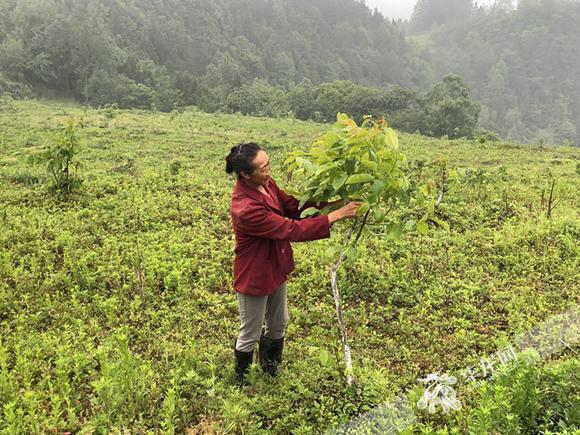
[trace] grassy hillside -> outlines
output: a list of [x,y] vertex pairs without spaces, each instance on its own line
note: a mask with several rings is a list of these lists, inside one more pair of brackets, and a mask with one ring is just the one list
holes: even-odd
[[[334,308],[324,253],[328,240],[294,245],[297,269],[289,283],[290,319],[282,375],[273,382],[254,369],[252,386],[239,391],[233,379],[233,344],[238,324],[237,302],[232,287],[233,236],[229,216],[229,199],[234,180],[224,173],[224,157],[232,144],[252,140],[262,144],[271,155],[273,176],[283,186],[288,184],[280,166],[288,149],[307,145],[328,126],[313,123],[188,112],[166,114],[142,111],[88,110],[72,105],[1,100],[0,117],[0,429],[10,433],[112,432],[117,433],[174,432],[205,433],[313,433],[334,427],[394,396],[418,389],[416,379],[438,370],[454,372],[507,345],[510,337],[580,303],[579,235],[580,150],[572,148],[532,148],[515,144],[437,140],[402,134],[401,142],[414,167],[424,160],[423,176],[438,179],[437,167],[427,164],[442,155],[458,172],[458,182],[446,195],[438,213],[450,226],[450,232],[432,226],[426,239],[412,232],[397,240],[386,237],[378,226],[363,244],[363,256],[340,278],[358,385],[347,389],[342,373]],[[513,433],[572,429],[579,424],[577,381],[579,359],[573,347],[518,373],[519,381],[497,379],[502,391],[483,385],[474,390],[461,384],[457,396],[465,401],[463,410],[445,417],[417,410],[416,431],[447,427],[463,432],[469,427],[477,433],[504,432],[497,421],[512,414]],[[47,191],[48,176],[44,167],[27,164],[27,158],[51,143],[69,116],[80,122],[83,189],[68,201],[60,201]],[[549,220],[541,197],[548,188],[554,176],[559,203]],[[332,237],[341,237],[344,227],[338,223]],[[526,400],[535,400],[535,415]],[[542,391],[530,399],[526,391]]]

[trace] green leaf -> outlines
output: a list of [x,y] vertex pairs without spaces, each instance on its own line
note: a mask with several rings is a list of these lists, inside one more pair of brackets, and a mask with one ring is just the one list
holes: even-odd
[[376,147],[380,149],[380,148],[384,147],[385,143],[385,134],[381,133],[376,136],[374,142]]
[[356,159],[349,158],[351,159],[346,159],[346,161],[344,163],[346,172],[350,173],[354,173],[357,161]]
[[435,216],[432,216],[431,219],[432,220],[440,226],[447,231],[449,231],[450,230],[449,225],[448,223],[442,220]]
[[[318,176],[323,173],[328,172],[332,169],[334,168],[334,164],[332,162],[328,162],[319,166],[314,175],[314,176]],[[326,175],[324,179],[323,177],[323,181],[327,186],[329,181]]]
[[300,197],[299,204],[299,208],[302,208],[307,201],[309,201],[310,197],[310,193],[308,192],[306,193]]
[[333,145],[340,140],[340,138],[335,132],[331,131],[325,133],[323,137],[324,142],[329,146]]
[[368,159],[363,159],[362,162],[362,164],[373,172],[377,172],[378,168],[378,164],[375,162]]
[[385,131],[385,143],[395,149],[398,149],[399,147],[398,137],[396,133],[393,129],[389,128],[388,127]]
[[419,206],[423,206],[425,202],[425,198],[424,194],[420,191],[418,190],[416,193],[415,198]]
[[416,227],[418,233],[424,236],[427,236],[428,232],[428,226],[426,222],[424,221],[418,221]]
[[[377,199],[381,196],[383,192],[385,187],[385,183],[383,181],[379,180],[375,180],[369,189],[370,194]],[[371,202],[376,202],[374,201],[368,201]]]
[[363,202],[363,203],[357,210],[357,216],[360,217],[364,215],[365,215],[370,208],[370,204],[367,202]]
[[283,162],[283,166],[285,166],[285,167],[295,162],[295,156],[290,155],[290,156],[286,158],[287,159]]
[[385,216],[383,211],[381,207],[379,206],[378,206],[373,209],[373,213],[374,217],[377,222],[381,222],[384,218]]
[[373,176],[369,174],[353,174],[355,175],[351,175],[346,181],[347,186],[348,185],[360,183],[365,183],[370,182],[374,180]]
[[309,207],[301,212],[300,217],[303,218],[316,215],[319,211],[317,208],[313,207]]
[[325,151],[320,148],[311,148],[313,149],[309,152],[311,156],[316,158],[325,162],[327,162],[331,160],[329,156],[327,155]]
[[333,210],[333,206],[327,205],[327,206],[320,210],[320,215],[326,215],[332,211]]
[[315,164],[309,160],[303,159],[303,166],[306,171],[310,173],[312,173],[316,172],[316,168],[317,169]]
[[389,186],[394,189],[398,189],[400,186],[400,181],[397,179],[393,178],[389,178],[388,181]]
[[345,174],[333,179],[332,184],[333,188],[337,191],[344,185],[348,177],[348,174]]

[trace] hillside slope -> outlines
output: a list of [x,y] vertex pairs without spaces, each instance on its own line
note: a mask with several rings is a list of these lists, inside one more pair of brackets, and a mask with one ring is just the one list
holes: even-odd
[[[440,155],[460,174],[438,211],[441,218],[450,224],[450,232],[433,227],[425,239],[411,232],[396,240],[386,237],[382,227],[374,227],[362,246],[362,258],[347,268],[347,276],[342,276],[345,310],[359,385],[351,389],[345,386],[339,357],[335,358],[338,336],[324,253],[328,240],[294,245],[297,269],[289,283],[290,319],[281,377],[274,382],[253,371],[253,386],[240,392],[234,384],[232,343],[238,327],[237,303],[232,287],[233,238],[228,209],[233,180],[224,174],[224,157],[231,144],[255,139],[271,154],[273,176],[283,187],[288,184],[280,166],[288,150],[308,144],[328,126],[307,122],[185,112],[166,114],[145,111],[97,110],[52,103],[3,101],[0,107],[0,402],[0,428],[12,433],[49,432],[171,431],[195,433],[313,433],[340,424],[394,396],[418,388],[416,379],[434,371],[457,371],[506,346],[512,336],[580,303],[578,263],[580,233],[578,196],[580,152],[573,148],[526,147],[511,143],[481,144],[474,141],[442,141],[402,134],[401,145],[415,167],[423,160],[423,176],[439,180],[438,167],[429,164]],[[507,415],[526,432],[575,425],[572,407],[579,359],[566,349],[552,363],[538,362],[535,368],[518,372],[518,385],[504,379],[505,390],[474,390],[465,384],[457,388],[465,409],[446,418],[417,412],[416,429],[446,426],[460,430],[486,427],[484,407],[493,405],[492,426]],[[62,203],[46,191],[46,168],[28,165],[26,159],[50,143],[70,116],[80,122],[82,191]],[[550,175],[556,179],[560,203],[549,220],[544,206]],[[535,399],[536,415],[529,416],[527,403],[513,385],[536,386],[542,393]],[[489,394],[514,392],[513,403],[505,396],[486,402]],[[331,237],[342,237],[344,228],[337,223]]]

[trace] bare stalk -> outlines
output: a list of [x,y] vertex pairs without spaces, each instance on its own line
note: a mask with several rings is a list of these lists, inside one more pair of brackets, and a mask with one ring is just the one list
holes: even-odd
[[442,202],[447,189],[447,178],[446,173],[447,172],[443,171],[442,176],[442,188],[436,203],[436,206],[439,206]]
[[337,272],[344,260],[345,252],[352,237],[355,232],[357,224],[357,220],[356,219],[349,233],[344,242],[337,261],[330,271],[330,277],[339,327],[344,354],[344,358],[346,367],[347,383],[350,386],[354,380],[352,365],[351,351],[348,342],[346,330],[341,306],[339,290],[337,284]]
[[146,302],[144,284],[144,275],[143,264],[140,258],[138,264],[136,271],[137,277],[139,282],[140,290],[140,296],[143,304],[147,303]]
[[147,302],[146,298],[144,277],[143,258],[137,228],[138,225],[140,230],[142,227],[136,207],[133,202],[133,210],[135,218],[135,233],[137,236],[136,240],[137,256],[137,265],[136,272],[139,283],[139,287],[141,300],[144,307]]
[[554,208],[554,190],[556,182],[555,178],[553,178],[551,182],[550,190],[547,207],[547,218],[551,218],[552,213]]

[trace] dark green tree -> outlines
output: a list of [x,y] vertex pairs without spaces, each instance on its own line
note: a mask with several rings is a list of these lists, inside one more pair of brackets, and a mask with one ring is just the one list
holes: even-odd
[[227,106],[229,111],[261,116],[279,117],[287,115],[290,108],[286,94],[283,89],[269,85],[265,80],[257,79],[250,85],[245,85],[232,91],[227,98]]
[[304,120],[309,119],[313,119],[314,115],[314,103],[318,94],[318,88],[314,86],[310,80],[305,79],[297,85],[292,87],[288,94],[288,98],[290,107],[296,118]]
[[467,137],[473,136],[477,127],[480,110],[480,105],[472,101],[469,97],[469,90],[461,77],[454,75],[447,75],[428,92],[424,98],[425,125],[426,133],[435,136],[441,136],[446,135],[450,138]]

